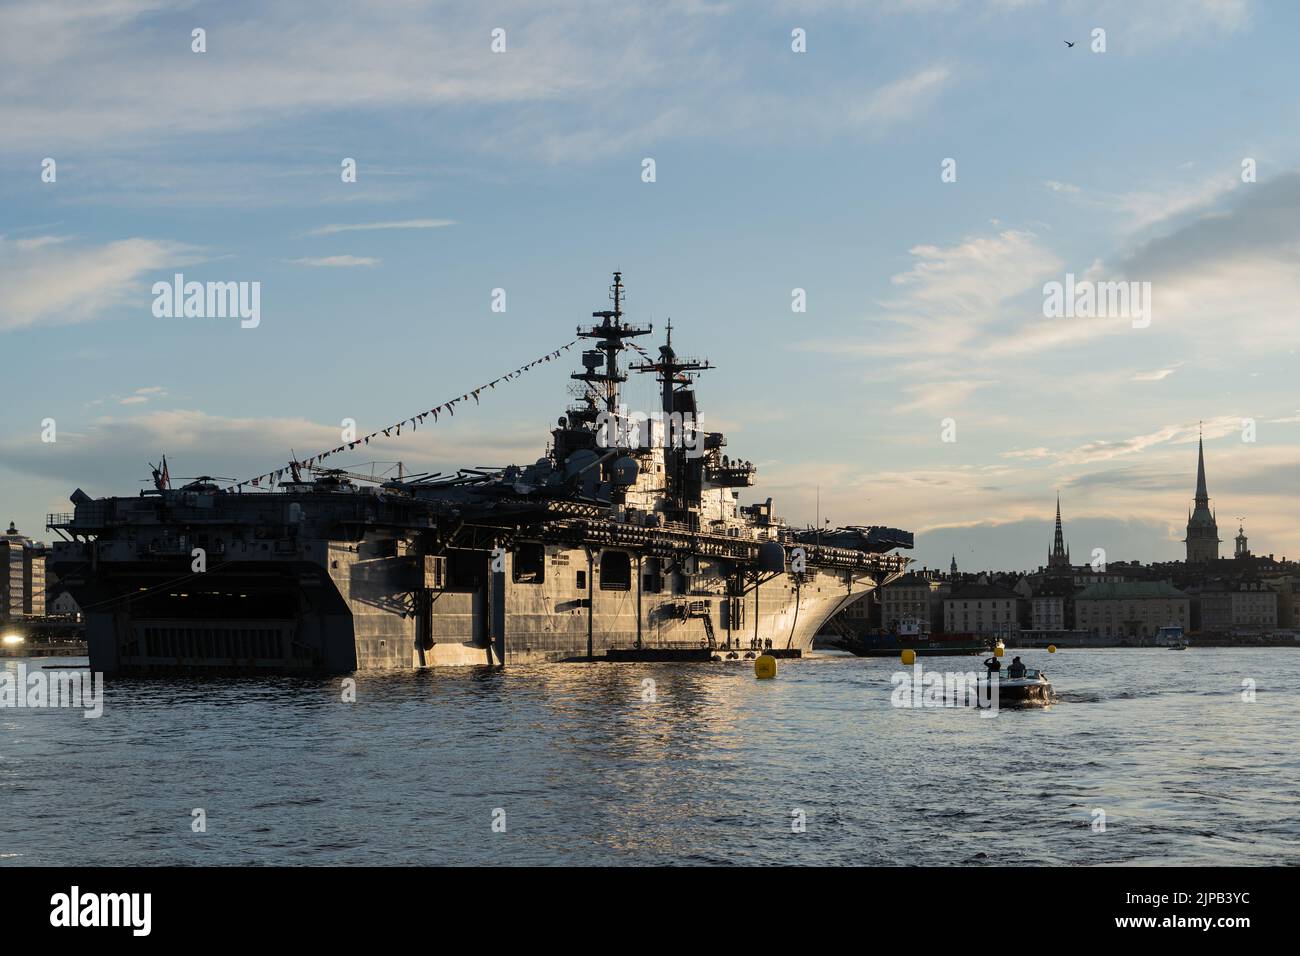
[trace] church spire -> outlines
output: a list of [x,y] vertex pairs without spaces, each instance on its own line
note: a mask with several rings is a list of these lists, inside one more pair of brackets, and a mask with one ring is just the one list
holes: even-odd
[[1215,515],[1209,506],[1209,498],[1205,473],[1203,431],[1198,425],[1198,452],[1197,483],[1193,509],[1188,520],[1185,542],[1187,550],[1186,559],[1188,563],[1201,563],[1217,560],[1220,541],[1217,535],[1217,524]]
[[1195,498],[1195,504],[1208,506],[1208,494],[1205,473],[1203,442],[1203,436],[1198,425],[1198,463],[1197,484]]
[[1053,544],[1048,557],[1048,567],[1064,567],[1070,564],[1069,554],[1064,542],[1060,506],[1060,497],[1058,491],[1056,506],[1055,526]]

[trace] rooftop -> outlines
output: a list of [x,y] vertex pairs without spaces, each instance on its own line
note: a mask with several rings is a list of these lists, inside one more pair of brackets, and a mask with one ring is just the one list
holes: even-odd
[[1189,596],[1176,588],[1167,581],[1135,581],[1131,582],[1107,582],[1090,585],[1076,596],[1076,601],[1089,600],[1115,600],[1165,598],[1185,599]]

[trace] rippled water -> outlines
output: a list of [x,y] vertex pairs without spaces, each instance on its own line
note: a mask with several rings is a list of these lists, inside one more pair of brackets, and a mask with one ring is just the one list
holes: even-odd
[[[0,709],[0,864],[48,864],[762,863],[779,864],[1139,863],[1252,864],[1300,862],[1300,650],[1191,650],[1020,651],[1028,665],[1045,667],[1061,698],[1051,709],[1007,710],[990,720],[961,709],[896,709],[889,704],[894,661],[827,657],[782,663],[776,681],[756,682],[749,665],[567,665],[455,670],[358,678],[356,703],[342,703],[338,679],[112,681],[102,719],[83,719],[80,711]],[[924,659],[926,668],[976,668],[978,658]],[[191,810],[206,810],[207,833],[191,832]],[[655,680],[658,702],[642,702],[643,679]],[[504,809],[506,832],[492,832],[493,809]],[[1256,681],[1256,701],[1242,701],[1242,680]],[[806,833],[791,832],[795,809],[806,814]],[[1106,832],[1094,832],[1094,809],[1106,812]]]

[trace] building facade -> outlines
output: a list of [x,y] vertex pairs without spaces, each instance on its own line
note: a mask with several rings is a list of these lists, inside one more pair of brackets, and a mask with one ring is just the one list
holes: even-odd
[[1030,603],[1030,628],[1035,631],[1061,631],[1074,629],[1074,600],[1075,588],[1069,579],[1053,578],[1044,578],[1035,583]]
[[8,528],[0,537],[0,622],[46,616],[46,562],[48,547],[23,535],[11,521]]
[[1124,582],[1092,585],[1076,595],[1074,600],[1076,628],[1098,636],[1143,638],[1155,636],[1161,627],[1175,625],[1190,629],[1190,597],[1167,582]]
[[1279,592],[1261,580],[1229,580],[1221,579],[1207,583],[1200,593],[1200,626],[1202,631],[1262,630],[1273,629],[1279,626]]
[[943,601],[945,630],[950,633],[973,633],[982,635],[1007,637],[1019,632],[1020,608],[1020,597],[1016,592],[999,586],[986,584],[969,584],[955,590]]
[[925,632],[943,630],[942,601],[948,586],[943,582],[913,571],[878,589],[881,602],[881,624],[886,631],[896,631],[900,622],[912,620],[917,622]]

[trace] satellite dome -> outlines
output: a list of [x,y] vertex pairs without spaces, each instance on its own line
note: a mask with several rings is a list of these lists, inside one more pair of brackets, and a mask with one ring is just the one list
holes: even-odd
[[569,455],[565,462],[565,471],[566,477],[572,477],[598,460],[598,454],[588,449],[580,449]]
[[612,470],[612,480],[615,485],[629,486],[636,482],[639,470],[638,462],[633,457],[625,456],[618,459],[614,464]]
[[781,573],[785,571],[786,565],[786,557],[785,548],[777,541],[767,541],[760,546],[758,558],[758,567],[760,572],[769,573]]

